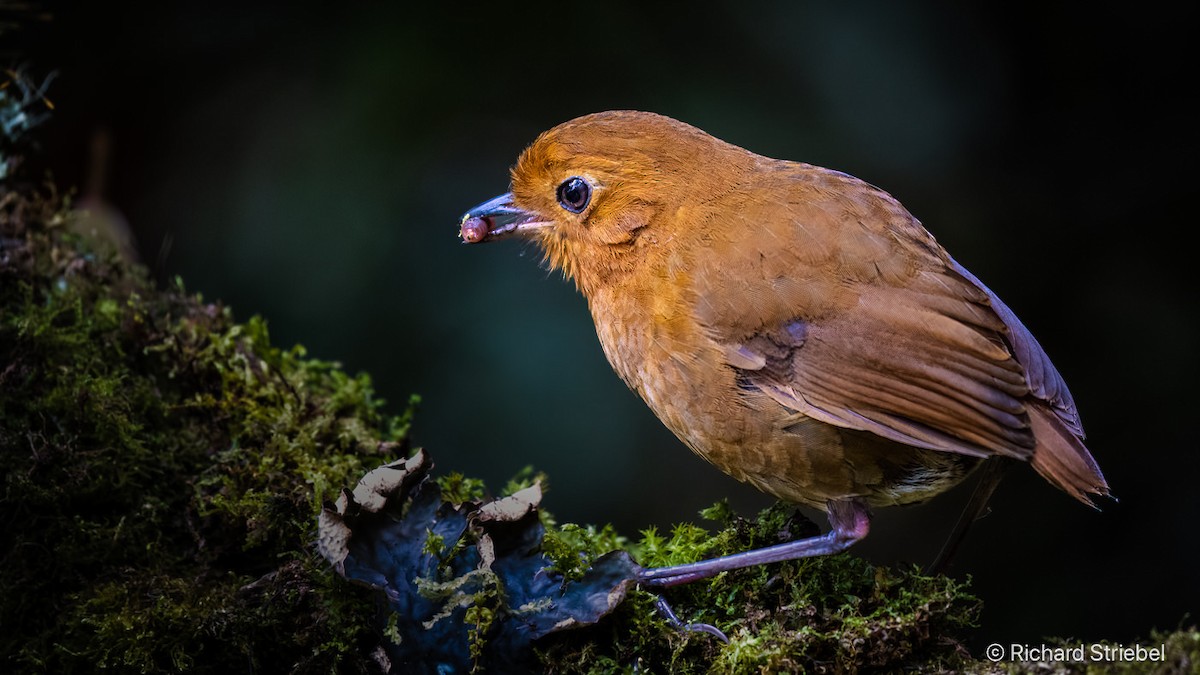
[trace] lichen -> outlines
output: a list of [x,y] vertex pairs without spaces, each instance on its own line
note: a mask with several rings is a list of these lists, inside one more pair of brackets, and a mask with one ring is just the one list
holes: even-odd
[[565,579],[557,573],[543,546],[546,529],[538,508],[543,495],[539,481],[499,499],[473,499],[463,502],[448,499],[439,480],[430,475],[432,465],[428,452],[420,449],[411,457],[386,464],[364,475],[352,490],[344,490],[337,500],[323,509],[319,519],[318,548],[334,568],[348,580],[376,589],[387,603],[391,614],[378,625],[395,639],[383,647],[392,673],[525,672],[535,665],[532,643],[548,634],[598,622],[620,604],[634,583],[636,566],[625,552],[617,551],[593,562],[579,579]]

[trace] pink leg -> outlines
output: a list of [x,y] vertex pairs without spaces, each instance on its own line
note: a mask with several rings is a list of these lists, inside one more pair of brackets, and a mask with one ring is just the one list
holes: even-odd
[[684,565],[647,569],[643,569],[638,578],[640,585],[654,587],[669,587],[711,577],[722,572],[756,565],[841,552],[866,536],[869,530],[870,515],[865,505],[855,500],[829,501],[827,508],[832,530],[824,535]]

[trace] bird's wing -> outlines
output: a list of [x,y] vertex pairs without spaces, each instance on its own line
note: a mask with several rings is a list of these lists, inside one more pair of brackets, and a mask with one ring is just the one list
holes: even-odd
[[714,258],[758,268],[747,280],[714,270],[697,274],[697,314],[721,349],[741,388],[763,392],[789,409],[839,427],[861,430],[913,446],[978,456],[1001,455],[1029,459],[1036,444],[1025,403],[1031,398],[1045,400],[1071,431],[1080,436],[1077,414],[1064,383],[1036,341],[1005,305],[941,249],[915,219],[888,195],[838,173],[825,181],[853,181],[865,197],[849,200],[839,185],[784,204],[774,213],[757,212],[756,237],[741,237],[735,228],[711,245],[723,250]]
[[1026,380],[1034,398],[1046,402],[1057,418],[1078,438],[1085,438],[1076,406],[1064,380],[1039,343],[1009,307],[971,273],[954,260],[948,259],[952,270],[988,295],[988,304],[1005,325],[1006,337],[1016,359],[1024,368]]
[[788,408],[832,425],[865,431],[914,446],[980,456],[998,454],[1028,459],[1035,444],[1023,400],[1029,393],[1023,371],[999,336],[1004,327],[975,291],[976,301],[953,296],[966,288],[949,275],[925,274],[918,282],[922,289],[871,288],[860,293],[852,311],[811,321],[797,317],[725,345],[728,362],[736,369],[740,386],[760,390]]

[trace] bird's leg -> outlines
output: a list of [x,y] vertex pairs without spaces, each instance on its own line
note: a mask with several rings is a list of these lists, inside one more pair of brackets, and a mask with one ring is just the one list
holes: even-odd
[[975,521],[986,515],[988,502],[1008,468],[1013,465],[1014,461],[1004,457],[997,456],[985,459],[980,471],[980,478],[953,531],[944,544],[936,559],[926,571],[930,574],[942,574],[946,572],[960,544]]
[[756,565],[841,552],[866,536],[869,530],[870,515],[864,503],[852,500],[829,501],[827,509],[832,529],[823,535],[694,563],[658,568],[642,569],[637,578],[640,585],[652,587],[668,587],[712,577],[722,572]]
[[710,624],[700,623],[692,623],[684,624],[670,607],[664,598],[660,596],[656,599],[656,607],[672,627],[681,632],[700,632],[712,635],[726,644],[730,641],[723,631]]

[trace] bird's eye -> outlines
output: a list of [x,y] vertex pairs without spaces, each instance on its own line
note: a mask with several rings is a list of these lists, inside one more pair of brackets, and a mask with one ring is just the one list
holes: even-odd
[[565,209],[573,213],[581,213],[589,203],[592,192],[591,187],[584,179],[577,176],[569,178],[559,185],[557,192],[557,198],[560,205]]

